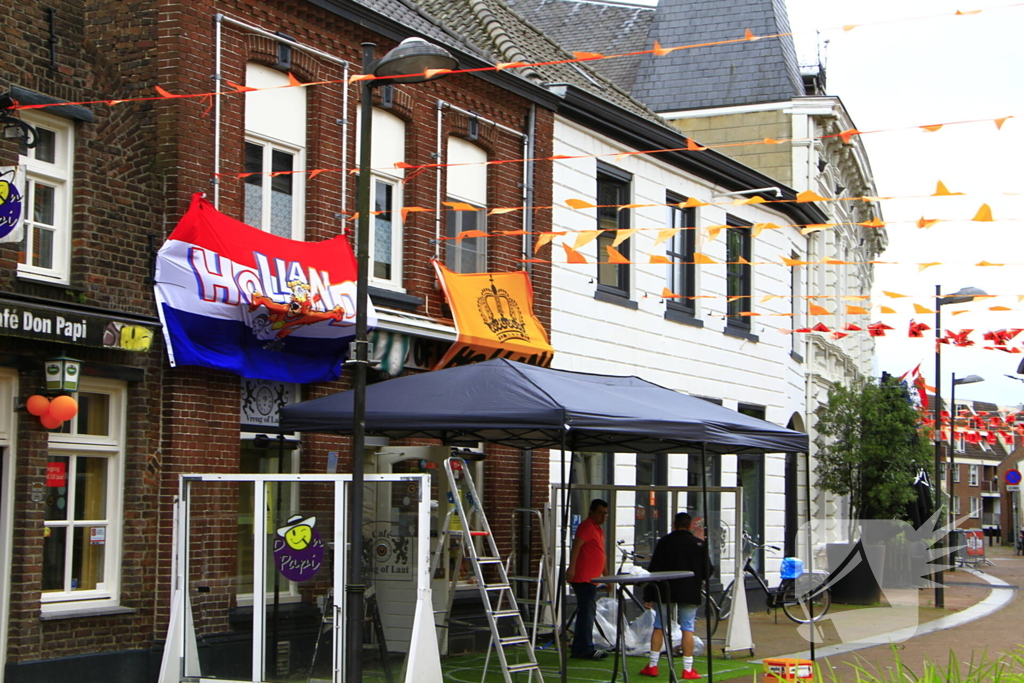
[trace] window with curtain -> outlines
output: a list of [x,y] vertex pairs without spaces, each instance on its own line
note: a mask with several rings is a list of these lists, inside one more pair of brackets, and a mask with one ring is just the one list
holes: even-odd
[[680,204],[685,203],[685,198],[669,192],[666,197],[667,213],[666,229],[679,230],[668,241],[666,256],[671,263],[668,267],[666,287],[681,298],[666,299],[666,306],[670,311],[675,310],[691,316],[696,316],[696,270],[694,258],[696,235],[696,208],[681,208]]
[[728,326],[745,330],[750,330],[750,318],[742,314],[751,312],[752,275],[750,266],[752,241],[749,224],[727,215],[726,245],[727,251],[726,277]]
[[[304,231],[306,120],[307,108],[305,88],[283,88],[245,92],[245,135],[243,164],[245,193],[243,223],[288,239],[303,239]],[[246,86],[260,89],[276,88],[290,84],[287,75],[269,67],[249,62],[246,72]]]
[[116,603],[118,598],[120,555],[120,523],[124,449],[124,385],[117,382],[84,378],[77,396],[79,411],[76,417],[66,422],[62,431],[50,433],[47,463],[46,497],[44,503],[42,579],[42,598],[44,612],[78,606],[83,601]]
[[71,121],[43,113],[29,110],[21,113],[21,118],[36,128],[36,146],[29,149],[24,140],[20,140],[18,164],[25,168],[26,186],[23,190],[24,237],[19,254],[17,270],[19,277],[34,279],[57,283],[68,283],[70,275],[72,174],[74,162],[74,127]]
[[487,198],[487,155],[484,150],[461,138],[449,137],[446,161],[447,169],[445,220],[445,265],[456,273],[481,273],[487,271],[487,239],[482,237],[459,237],[463,233],[470,231],[486,232]]
[[629,297],[631,272],[628,264],[609,263],[609,246],[628,259],[630,254],[630,239],[625,240],[616,245],[616,241],[622,231],[629,229],[631,217],[629,209],[619,208],[630,203],[631,187],[631,175],[615,167],[599,162],[596,181],[597,225],[597,229],[601,231],[597,238],[597,290],[627,298]]

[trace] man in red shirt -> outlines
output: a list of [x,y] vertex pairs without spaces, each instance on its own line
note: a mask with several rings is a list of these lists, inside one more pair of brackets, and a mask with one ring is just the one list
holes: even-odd
[[608,515],[608,502],[596,498],[591,503],[588,516],[578,527],[572,548],[566,578],[572,587],[577,599],[577,615],[571,654],[572,658],[602,659],[608,656],[606,651],[596,649],[593,640],[593,631],[596,612],[596,596],[597,586],[590,580],[604,574],[606,562],[604,533],[602,527]]

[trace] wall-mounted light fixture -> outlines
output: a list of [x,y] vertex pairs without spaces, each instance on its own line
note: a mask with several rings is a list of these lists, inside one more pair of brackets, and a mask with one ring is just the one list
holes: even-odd
[[81,367],[81,361],[63,356],[45,361],[44,366],[46,391],[61,392],[73,392],[78,391]]

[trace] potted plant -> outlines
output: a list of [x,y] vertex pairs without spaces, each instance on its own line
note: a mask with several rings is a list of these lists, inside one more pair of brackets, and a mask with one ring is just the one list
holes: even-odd
[[817,485],[821,490],[850,497],[850,544],[831,544],[826,548],[830,571],[834,571],[853,553],[867,559],[831,587],[833,600],[850,604],[876,604],[880,598],[887,525],[875,522],[863,524],[865,520],[898,520],[906,518],[907,504],[917,496],[912,486],[916,473],[927,467],[930,450],[929,441],[918,434],[918,413],[908,398],[904,385],[890,376],[884,375],[880,381],[864,378],[845,386],[837,383],[830,388],[827,403],[817,410]]

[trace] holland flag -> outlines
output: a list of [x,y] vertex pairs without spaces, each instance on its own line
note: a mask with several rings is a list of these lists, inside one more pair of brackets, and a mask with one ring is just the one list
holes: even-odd
[[[217,211],[199,192],[193,196],[191,206],[157,254],[155,295],[172,366],[193,365],[217,368],[251,378],[300,383],[327,381],[339,378],[342,364],[355,331],[356,260],[345,236],[315,243],[290,240],[250,227]],[[372,328],[377,320],[370,302],[367,321]]]

